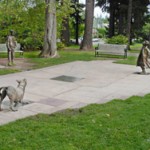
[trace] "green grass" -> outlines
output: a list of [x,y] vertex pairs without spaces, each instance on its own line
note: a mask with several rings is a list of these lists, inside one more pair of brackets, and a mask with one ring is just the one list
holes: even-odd
[[[60,64],[75,61],[84,61],[101,60],[110,59],[114,59],[118,60],[115,62],[118,63],[134,65],[136,64],[136,58],[134,57],[130,57],[130,55],[127,59],[123,59],[123,56],[107,55],[109,54],[103,55],[100,57],[95,57],[95,53],[93,49],[93,51],[82,51],[78,50],[79,46],[71,46],[63,50],[59,50],[58,52],[60,56],[61,57],[55,58],[39,58],[39,55],[40,51],[24,52],[24,58],[28,58],[28,61],[34,64],[33,67],[34,65],[33,69],[41,68],[51,66]],[[6,69],[0,69],[0,75],[12,73],[18,72],[20,70]],[[1,56],[1,58],[5,58],[7,57],[7,53],[2,53]],[[16,58],[20,57],[20,56],[17,52],[16,57]],[[133,50],[133,49],[129,52],[133,52],[133,51],[137,52],[137,50]],[[134,47],[139,47],[139,45],[135,45]]]
[[19,72],[19,70],[15,69],[0,69],[0,75],[4,75],[14,73]]
[[[40,68],[55,65],[70,62],[79,60],[84,61],[98,60],[111,59],[116,59],[116,63],[126,64],[131,65],[136,65],[137,57],[133,56],[128,56],[128,58],[127,59],[123,59],[123,56],[107,55],[109,54],[103,55],[100,57],[95,57],[94,52],[95,51],[82,51],[78,50],[79,48],[79,46],[74,46],[74,45],[67,48],[65,49],[67,50],[62,50],[58,51],[60,56],[61,57],[53,59],[49,58],[39,58],[37,57],[39,53],[40,52],[31,52],[25,53],[25,57],[27,58],[31,58],[31,63],[32,61],[35,65],[35,68]],[[129,53],[139,53],[139,49],[141,48],[142,44],[136,43],[132,45],[131,46],[131,51],[130,49]]]
[[104,104],[93,104],[83,108],[73,110],[69,109],[64,111],[48,115],[41,114],[23,119],[11,123],[0,127],[0,140],[1,150],[24,150],[65,150],[149,150],[150,146],[150,106],[150,95],[147,95],[143,97],[134,96],[124,101],[122,100],[114,100],[108,103]]
[[115,63],[123,64],[132,65],[136,65],[137,59],[137,57],[133,56],[129,56],[127,57],[129,58],[125,59],[116,60]]
[[141,49],[142,45],[142,43],[135,43],[129,47],[133,50],[137,50]]
[[61,50],[63,51],[59,51],[59,53],[60,57],[56,58],[39,58],[38,56],[39,52],[31,52],[25,53],[25,57],[28,58],[30,58],[30,61],[35,64],[34,67],[35,68],[40,68],[50,66],[56,65],[69,62],[76,61],[87,61],[96,60],[100,60],[109,59],[106,57],[95,57],[94,52],[95,51],[87,51],[71,50],[72,51],[66,50]]

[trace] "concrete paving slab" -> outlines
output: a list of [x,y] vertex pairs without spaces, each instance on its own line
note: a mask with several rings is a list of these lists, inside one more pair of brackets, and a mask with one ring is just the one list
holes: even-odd
[[[11,121],[40,113],[48,113],[48,114],[68,108],[79,108],[87,105],[93,103],[104,103],[113,99],[119,98],[120,99],[124,99],[134,95],[142,96],[150,92],[150,85],[149,87],[150,79],[150,75],[141,75],[137,73],[141,71],[139,67],[128,65],[117,64],[110,60],[105,60],[103,61],[77,61],[54,66],[35,70],[28,71],[12,74],[0,76],[0,85],[5,86],[10,85],[16,87],[17,85],[16,79],[21,79],[26,78],[28,82],[24,98],[24,101],[29,101],[33,102],[24,106],[19,106],[17,112],[11,112],[9,109],[9,101],[7,97],[2,104],[3,111],[0,112],[0,125],[7,123]],[[72,76],[81,79],[74,82],[67,82],[54,80],[50,79],[59,76]],[[147,70],[149,74],[150,70]]]

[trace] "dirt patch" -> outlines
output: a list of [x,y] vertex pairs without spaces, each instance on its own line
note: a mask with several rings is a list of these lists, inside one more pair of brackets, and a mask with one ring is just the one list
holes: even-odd
[[15,58],[14,63],[16,64],[12,66],[8,66],[8,62],[7,58],[1,58],[0,61],[0,68],[5,68],[16,69],[21,71],[25,71],[30,70],[33,68],[34,64],[29,62],[29,59],[23,58]]

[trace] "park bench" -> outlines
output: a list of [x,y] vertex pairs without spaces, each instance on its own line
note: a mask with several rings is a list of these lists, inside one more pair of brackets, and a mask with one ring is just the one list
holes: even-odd
[[[0,53],[6,53],[7,52],[7,48],[6,44],[2,43],[1,45],[0,43]],[[20,43],[17,43],[17,45],[14,51],[16,52],[14,53],[20,53],[21,56],[23,56],[23,51],[21,50],[20,49],[21,46]]]
[[100,56],[103,54],[119,55],[123,55],[125,59],[126,57],[127,59],[127,45],[112,44],[101,44],[99,43],[95,49],[95,57]]

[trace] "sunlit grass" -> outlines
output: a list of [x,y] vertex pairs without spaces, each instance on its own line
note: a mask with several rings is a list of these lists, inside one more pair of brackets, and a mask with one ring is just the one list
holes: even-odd
[[2,150],[13,149],[21,150],[23,149],[32,150],[30,149],[59,150],[119,150],[148,150],[150,147],[150,107],[150,95],[147,95],[143,97],[134,96],[124,101],[122,100],[114,100],[108,103],[104,104],[93,104],[83,108],[72,110],[70,109],[60,112],[49,115],[40,114],[35,116],[24,119],[22,119],[0,127],[0,142]]
[[19,70],[15,69],[2,68],[0,70],[0,75],[6,75],[7,74],[19,72]]
[[[122,59],[124,58],[123,56],[119,56],[115,55],[104,54],[99,57],[95,57],[95,52],[94,50],[88,51],[83,51],[79,50],[79,46],[74,46],[74,45],[69,47],[64,50],[58,50],[59,56],[58,58],[41,58],[39,57],[40,51],[38,51],[24,52],[24,56],[23,57],[28,59],[29,62],[33,63],[33,69],[41,68],[51,66],[74,61],[87,61],[98,60],[102,60],[111,59],[116,60],[117,63],[128,64],[132,65],[136,65],[136,57],[132,56],[128,56],[128,58],[126,59]],[[6,69],[0,69],[0,75],[7,74],[15,72],[17,72],[20,70]],[[141,46],[141,44],[136,44],[138,45],[134,45],[134,51],[132,48],[130,52],[139,52],[136,48]],[[1,58],[7,58],[7,53],[2,53],[1,56]],[[17,52],[15,58],[21,58],[22,56],[18,53]],[[132,47],[133,49],[133,46]]]
[[132,65],[136,65],[137,61],[137,57],[135,56],[129,56],[127,57],[129,58],[125,59],[116,60],[115,63],[123,64]]

